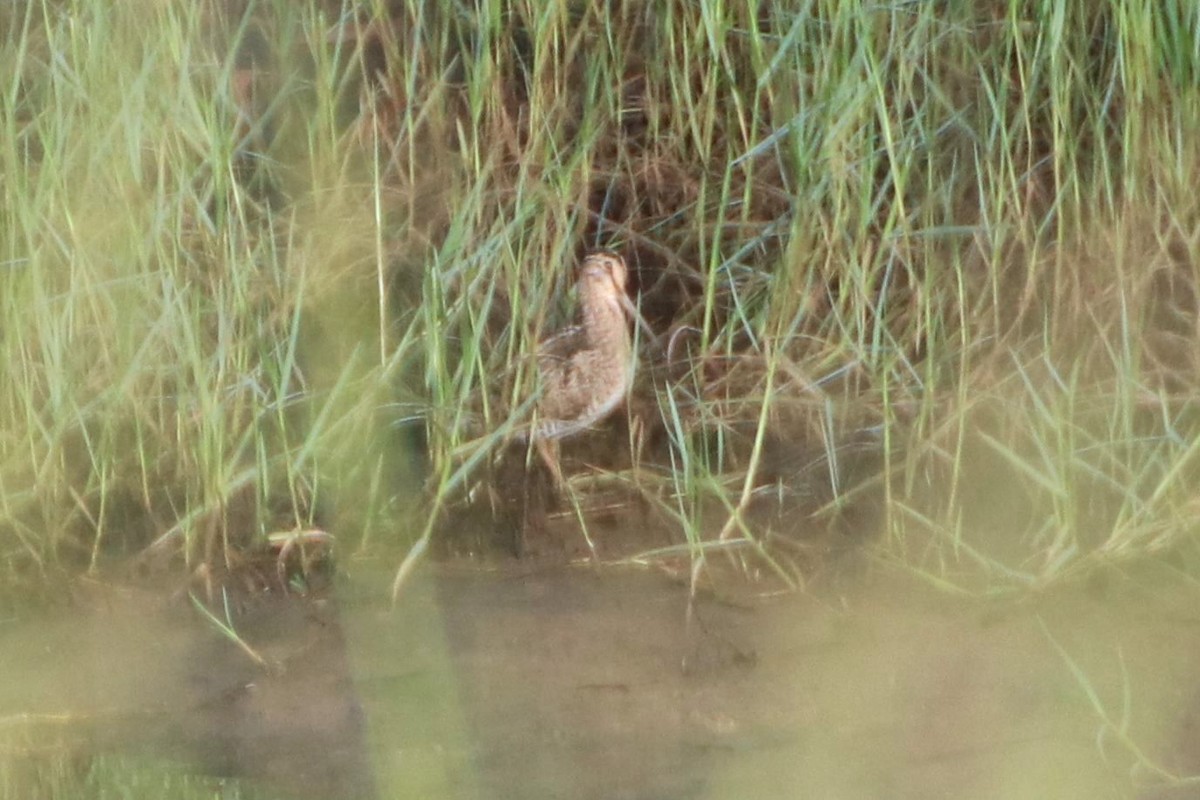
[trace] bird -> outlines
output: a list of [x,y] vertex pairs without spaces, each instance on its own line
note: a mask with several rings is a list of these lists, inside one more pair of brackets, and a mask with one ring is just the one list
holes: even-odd
[[624,401],[634,376],[633,349],[628,322],[638,314],[626,294],[628,271],[624,258],[613,252],[597,252],[586,256],[578,273],[577,286],[581,323],[563,329],[542,341],[537,350],[537,368],[539,388],[534,419],[528,435],[560,488],[563,484],[557,449],[559,441],[580,434],[611,415]]

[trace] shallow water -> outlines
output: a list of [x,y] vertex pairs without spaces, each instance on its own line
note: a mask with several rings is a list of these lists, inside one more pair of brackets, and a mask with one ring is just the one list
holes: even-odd
[[386,597],[387,571],[358,565],[338,583],[336,604],[261,597],[233,619],[269,667],[259,666],[180,600],[105,586],[61,610],[7,620],[0,628],[0,734],[11,743],[15,733],[88,757],[118,754],[184,765],[203,773],[240,777],[263,795],[285,797],[559,798],[993,798],[1194,797],[1198,786],[1167,787],[1136,756],[1179,774],[1200,771],[1197,587],[1163,570],[1115,577],[1100,585],[1014,601],[983,602],[941,595],[881,567],[780,598],[701,599],[692,625],[686,625],[686,590],[656,571],[512,565],[499,570],[441,564],[424,569],[393,610]]

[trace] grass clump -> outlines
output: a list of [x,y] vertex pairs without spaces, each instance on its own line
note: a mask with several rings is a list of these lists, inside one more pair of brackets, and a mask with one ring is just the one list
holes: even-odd
[[1197,330],[1197,162],[1189,141],[1198,119],[1196,9],[1184,2],[857,3],[589,4],[199,3],[180,9],[77,1],[10,4],[3,13],[0,162],[7,197],[0,218],[0,546],[10,570],[84,563],[170,535],[192,559],[210,559],[279,528],[331,527],[351,541],[415,540],[429,528],[416,500],[426,489],[447,502],[495,449],[530,388],[526,355],[560,317],[554,299],[570,287],[569,267],[585,250],[614,246],[627,256],[644,316],[661,341],[644,340],[642,381],[632,401],[643,450],[618,476],[683,528],[697,557],[717,534],[766,558],[790,582],[803,578],[791,530],[769,537],[752,510],[767,493],[804,497],[803,512],[838,516],[873,492],[884,552],[940,582],[1033,587],[1125,558],[1192,550]]

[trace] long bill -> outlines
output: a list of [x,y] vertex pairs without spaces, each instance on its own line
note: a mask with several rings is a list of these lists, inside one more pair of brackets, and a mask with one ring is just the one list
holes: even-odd
[[651,344],[656,347],[661,344],[660,337],[657,336],[640,313],[640,310],[624,292],[618,292],[619,301],[625,310],[646,335]]

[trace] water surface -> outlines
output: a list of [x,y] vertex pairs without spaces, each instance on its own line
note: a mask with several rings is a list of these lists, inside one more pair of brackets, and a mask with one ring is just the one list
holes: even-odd
[[1197,682],[1200,628],[1195,585],[1163,568],[1122,575],[1089,586],[990,602],[946,595],[878,565],[812,584],[804,592],[765,598],[749,584],[721,594],[703,593],[688,625],[686,588],[655,569],[533,566],[511,561],[502,566],[428,564],[394,607],[387,598],[388,570],[368,564],[349,564],[332,597],[318,601],[266,596],[230,610],[236,627],[265,667],[199,617],[187,599],[108,585],[81,592],[68,606],[8,618],[0,628],[0,717],[10,771],[33,742],[70,751],[75,763],[116,755],[239,780],[250,791],[270,797],[575,798],[996,798],[1193,797],[1200,787],[1171,785],[1155,768],[1179,775],[1200,771]]

